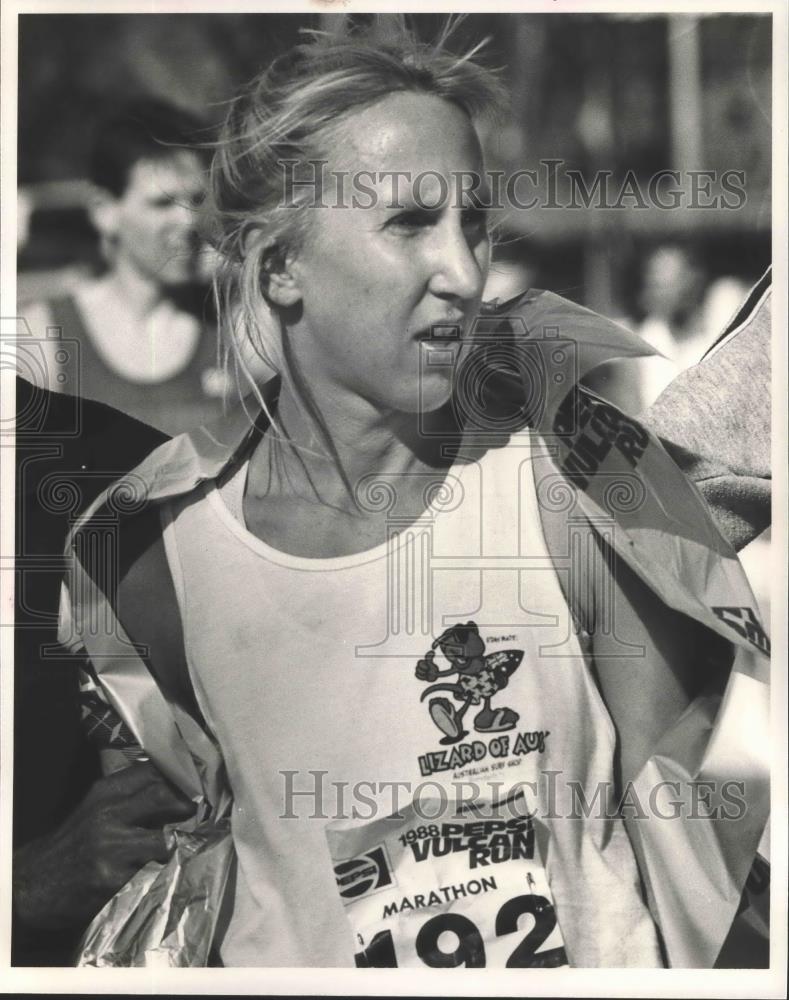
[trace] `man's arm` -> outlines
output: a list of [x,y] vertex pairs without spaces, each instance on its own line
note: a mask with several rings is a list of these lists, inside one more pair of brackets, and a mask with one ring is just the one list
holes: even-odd
[[93,783],[85,798],[57,829],[18,848],[13,855],[13,903],[16,934],[24,934],[23,929],[53,931],[85,926],[115,892],[149,861],[165,861],[168,855],[163,824],[185,819],[193,813],[195,806],[169,785],[151,763],[137,763]]
[[[36,952],[60,952],[63,965],[88,922],[127,880],[149,861],[165,861],[168,855],[163,826],[192,816],[195,805],[171,786],[151,763],[135,763],[95,782],[75,809],[56,828],[17,847],[13,860],[14,950],[16,964],[38,964]],[[198,714],[188,679],[176,600],[158,528],[158,513],[152,509],[132,519],[123,535],[122,552],[143,551],[129,560],[113,603],[128,635],[134,639],[144,638],[149,654],[145,660],[164,692]]]

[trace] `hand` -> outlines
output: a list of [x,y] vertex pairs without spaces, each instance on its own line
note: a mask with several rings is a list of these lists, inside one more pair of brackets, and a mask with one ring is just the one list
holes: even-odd
[[425,658],[419,660],[416,667],[415,672],[417,679],[424,681],[431,682],[436,680],[438,676],[438,669],[434,661],[435,653],[431,650],[426,654]]
[[96,781],[85,798],[59,829],[17,849],[13,856],[13,897],[15,914],[25,926],[42,929],[59,929],[87,923],[117,890],[150,860],[165,862],[169,854],[163,830],[164,824],[186,819],[194,813],[195,806],[168,783],[151,763],[138,763]]

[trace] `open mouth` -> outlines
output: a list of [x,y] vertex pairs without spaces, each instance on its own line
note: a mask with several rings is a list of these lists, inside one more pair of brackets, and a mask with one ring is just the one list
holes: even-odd
[[416,339],[428,348],[432,346],[445,348],[455,346],[460,346],[462,338],[462,329],[460,323],[436,323],[418,334]]

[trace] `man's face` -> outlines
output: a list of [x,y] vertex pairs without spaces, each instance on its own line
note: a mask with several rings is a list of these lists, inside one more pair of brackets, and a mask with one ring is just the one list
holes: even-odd
[[[348,207],[309,208],[308,234],[302,250],[296,254],[293,270],[300,294],[301,320],[289,344],[310,386],[328,393],[361,397],[378,409],[408,412],[441,406],[450,395],[452,366],[427,364],[429,354],[458,357],[462,341],[431,345],[425,341],[432,325],[441,323],[467,329],[478,309],[489,263],[489,242],[484,211],[455,190],[457,172],[483,174],[483,161],[478,138],[466,113],[448,102],[428,94],[393,94],[343,121],[327,151],[330,170],[368,171],[363,184],[375,193],[352,202],[353,187],[348,180]],[[402,171],[408,176],[394,187],[392,177],[379,178],[383,172]],[[447,181],[449,197],[442,202],[440,177]],[[422,173],[425,181],[414,193],[414,179]]]
[[196,228],[196,210],[203,198],[205,189],[205,176],[198,157],[189,151],[177,151],[165,158],[139,160],[131,168],[126,189],[111,205],[113,263],[129,265],[142,276],[163,285],[176,285],[197,280],[200,276],[201,241]]

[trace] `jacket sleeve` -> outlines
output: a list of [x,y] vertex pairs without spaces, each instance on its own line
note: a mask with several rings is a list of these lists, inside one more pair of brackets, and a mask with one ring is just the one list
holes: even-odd
[[758,283],[723,335],[698,364],[679,375],[640,419],[662,442],[682,471],[701,491],[719,526],[736,550],[740,550],[771,524],[770,420],[771,416],[770,365],[771,336],[770,279],[769,271]]

